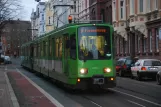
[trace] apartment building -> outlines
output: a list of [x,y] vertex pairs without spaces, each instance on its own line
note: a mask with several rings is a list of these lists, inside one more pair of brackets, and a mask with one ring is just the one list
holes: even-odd
[[38,28],[35,26],[37,25],[36,20],[37,16],[36,18],[36,11],[35,13],[33,8],[31,15],[31,26],[32,30],[31,28],[32,36],[32,40],[34,40],[38,35]]
[[32,38],[34,39],[44,34],[45,32],[45,14],[44,16],[45,12],[45,2],[39,2],[36,7],[36,11],[34,13],[34,10],[31,14],[31,21],[32,29],[31,27],[32,33]]
[[147,36],[148,34],[147,43],[147,51],[146,56],[148,56],[154,58],[161,59],[160,57],[161,53],[161,40],[158,38],[160,38],[159,35],[161,35],[161,33],[158,33],[161,31],[160,27],[161,29],[161,0],[147,0],[147,1],[149,5],[147,5],[147,10],[146,17],[147,15],[147,20],[146,24],[148,33]]
[[[156,50],[155,51],[159,51],[159,39],[155,37],[155,32],[159,33],[158,28],[156,32],[156,29],[151,30],[151,25],[150,23],[155,20],[160,18],[159,14],[159,10],[157,10],[159,6],[160,2],[160,0],[114,0],[112,1],[113,11],[113,24],[115,33],[114,34],[115,38],[115,42],[116,52],[117,57],[129,56],[133,56],[133,57],[137,56],[143,58],[155,58],[157,54],[155,54],[154,50],[155,48]],[[158,12],[158,15],[156,19],[153,18],[149,20],[149,16],[150,17],[157,13],[155,12]],[[156,44],[155,42],[156,40]]]

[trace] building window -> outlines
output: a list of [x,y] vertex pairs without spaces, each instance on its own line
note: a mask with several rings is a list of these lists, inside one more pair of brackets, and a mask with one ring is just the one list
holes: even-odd
[[130,15],[133,15],[134,14],[135,4],[135,0],[130,0],[130,8],[131,6],[130,11]]
[[120,1],[120,18],[123,19],[123,16],[124,12],[123,14],[124,10],[123,12],[124,8],[123,10],[124,2],[125,1]]
[[138,54],[140,51],[140,37],[138,35],[138,46],[137,44]]
[[140,0],[140,6],[139,4],[140,8],[140,12],[143,12],[143,6],[144,8],[143,4],[143,0]]
[[145,53],[146,51],[146,41],[147,39],[143,37],[145,36],[142,36],[142,52]]
[[50,16],[49,18],[49,26],[50,24]]
[[121,54],[121,38],[120,36],[118,40],[119,46],[119,54]]
[[131,43],[130,39],[131,39],[129,35],[128,38],[128,44],[129,48],[128,46],[129,55],[130,53],[130,49]]
[[116,18],[116,2],[114,0],[113,5],[113,19],[115,22]]
[[154,10],[157,10],[158,8],[158,0],[155,0],[154,6]]
[[74,1],[74,12],[76,12],[76,6],[77,8],[76,4],[76,1]]
[[149,49],[151,53],[152,51],[152,33],[150,29],[149,31]]
[[45,30],[43,25],[43,27],[43,33]]
[[148,4],[147,3],[148,6],[147,7],[149,13],[151,10],[151,0],[147,0]]
[[156,43],[156,50],[158,53],[159,49],[159,31],[157,27],[155,30],[155,34],[156,38],[155,37],[156,41],[155,39]]
[[144,39],[144,52],[146,52],[146,43],[147,39],[145,37]]
[[44,14],[42,14],[42,20],[44,20]]

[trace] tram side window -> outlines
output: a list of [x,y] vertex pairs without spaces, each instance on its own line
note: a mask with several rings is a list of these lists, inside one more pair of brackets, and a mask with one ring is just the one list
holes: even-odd
[[40,45],[41,49],[40,47],[41,51],[41,58],[43,55],[43,43],[41,43]]
[[52,43],[50,39],[49,41],[49,56],[53,55],[52,54]]
[[55,55],[57,59],[59,57],[58,54],[59,53],[58,49],[59,43],[59,39],[57,37],[55,40]]
[[61,60],[62,56],[62,38],[59,38],[59,57]]
[[45,46],[46,48],[45,40],[43,43],[43,56],[47,55],[44,53],[46,53]]
[[64,36],[64,54],[66,59],[70,54],[69,51],[69,42],[70,44],[68,35],[66,36]]
[[74,37],[76,37],[74,33],[73,35],[71,35],[70,39],[71,45],[70,50],[71,52],[70,51],[70,56],[72,59],[76,59],[76,38]]
[[40,43],[38,46],[38,57],[40,57]]
[[45,48],[45,54],[47,57],[48,53],[48,43],[46,41]]
[[36,55],[36,46],[34,46],[34,58]]

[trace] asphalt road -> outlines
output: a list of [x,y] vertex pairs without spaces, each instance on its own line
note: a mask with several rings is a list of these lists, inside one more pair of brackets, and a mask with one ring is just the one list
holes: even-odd
[[161,86],[157,85],[155,81],[149,80],[145,80],[141,82],[136,80],[133,80],[129,78],[123,78],[117,77],[117,86],[116,88],[108,89],[105,90],[100,93],[96,93],[88,91],[73,93],[70,92],[64,88],[56,85],[51,81],[50,81],[46,78],[44,78],[26,70],[20,66],[20,62],[17,57],[17,59],[11,59],[13,60],[13,64],[12,65],[8,65],[4,68],[8,71],[11,71],[16,72],[16,69],[20,71],[33,81],[35,83],[43,89],[58,101],[65,107],[161,107]]

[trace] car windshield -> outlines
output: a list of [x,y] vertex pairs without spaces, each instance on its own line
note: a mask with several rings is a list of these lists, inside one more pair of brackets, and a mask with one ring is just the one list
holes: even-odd
[[161,62],[159,61],[144,61],[144,66],[161,66]]
[[110,59],[111,57],[111,48],[110,35],[109,28],[107,27],[94,26],[90,27],[81,27],[78,29],[79,51],[79,59],[83,60],[84,59],[90,60],[95,59],[102,59],[102,60],[106,59]]
[[126,60],[126,65],[130,65],[132,62],[132,60]]

